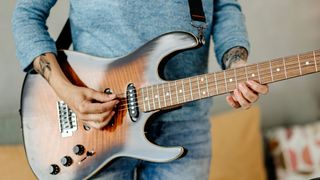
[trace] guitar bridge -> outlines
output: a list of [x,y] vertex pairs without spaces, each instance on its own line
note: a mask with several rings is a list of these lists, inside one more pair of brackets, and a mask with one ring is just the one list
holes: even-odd
[[73,132],[77,130],[77,121],[76,114],[69,108],[67,104],[66,104],[62,101],[58,101],[57,104],[58,117],[59,129],[62,137],[68,137],[72,136]]

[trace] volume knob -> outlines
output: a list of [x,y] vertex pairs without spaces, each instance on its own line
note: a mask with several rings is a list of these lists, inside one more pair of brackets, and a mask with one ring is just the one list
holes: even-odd
[[77,144],[79,145],[74,146],[73,148],[73,152],[77,155],[82,155],[84,153],[85,149],[83,145]]
[[49,168],[49,172],[50,174],[55,175],[59,173],[60,171],[60,170],[59,166],[55,164],[51,164]]
[[61,160],[62,165],[68,167],[66,166],[70,166],[72,163],[72,158],[69,156],[64,156]]

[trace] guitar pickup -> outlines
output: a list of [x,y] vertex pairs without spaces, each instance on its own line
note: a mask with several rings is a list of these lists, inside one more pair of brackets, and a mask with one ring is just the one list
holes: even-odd
[[139,115],[139,109],[138,105],[136,89],[134,85],[131,82],[127,87],[127,106],[130,117],[132,121],[136,122]]

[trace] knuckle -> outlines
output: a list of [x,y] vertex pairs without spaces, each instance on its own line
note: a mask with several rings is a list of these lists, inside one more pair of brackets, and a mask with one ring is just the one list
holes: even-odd
[[103,122],[105,119],[105,118],[101,116],[97,118],[98,123],[99,122]]
[[245,105],[244,104],[243,109],[245,109],[246,110],[250,108],[252,106],[249,104]]
[[257,95],[251,94],[249,97],[250,102],[254,102],[257,101],[258,97]]
[[80,104],[77,109],[79,109],[77,110],[81,113],[84,113],[86,108],[85,109],[85,104]]
[[77,118],[78,118],[82,120],[85,120],[85,117],[80,113],[78,113],[76,114]]

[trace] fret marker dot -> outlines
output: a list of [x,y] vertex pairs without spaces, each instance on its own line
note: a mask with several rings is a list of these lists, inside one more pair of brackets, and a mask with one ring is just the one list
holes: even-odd
[[277,68],[276,71],[279,72],[280,70],[280,68]]
[[169,96],[169,92],[168,93],[167,91],[166,96]]
[[255,77],[255,74],[253,74],[250,76]]
[[155,95],[155,98],[158,98],[158,95]]
[[309,61],[308,61],[304,64],[309,65]]
[[229,79],[230,82],[234,81],[232,80],[234,79]]
[[145,97],[145,100],[148,100],[148,97]]
[[207,92],[203,91],[203,95],[207,94],[205,93]]
[[204,78],[201,78],[202,83],[204,80]]
[[182,90],[180,88],[179,93],[182,93]]

